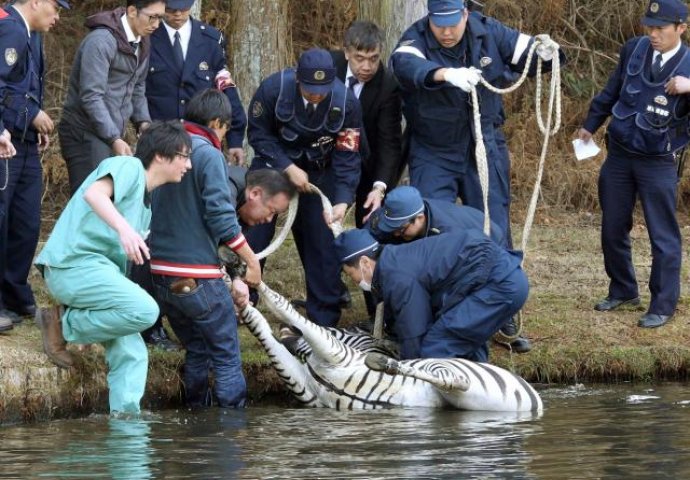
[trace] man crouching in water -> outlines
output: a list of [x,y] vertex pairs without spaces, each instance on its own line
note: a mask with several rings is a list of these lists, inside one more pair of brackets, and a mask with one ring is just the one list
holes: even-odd
[[138,139],[136,156],[117,156],[105,160],[89,175],[66,206],[35,263],[43,273],[50,294],[66,308],[61,320],[59,306],[39,312],[37,320],[42,332],[45,352],[55,365],[67,368],[74,363],[65,346],[65,340],[80,344],[101,343],[105,348],[105,357],[109,367],[108,380],[110,412],[138,413],[146,382],[149,355],[139,332],[154,324],[160,310],[152,297],[125,276],[128,262],[142,264],[150,255],[144,239],[148,231],[151,217],[150,193],[164,183],[179,183],[191,168],[190,156],[191,140],[179,122],[153,123]]

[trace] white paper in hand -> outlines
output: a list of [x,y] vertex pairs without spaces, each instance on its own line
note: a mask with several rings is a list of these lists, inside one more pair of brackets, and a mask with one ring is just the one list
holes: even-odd
[[579,139],[572,140],[572,142],[576,158],[579,161],[587,159],[592,157],[596,155],[600,152],[600,149],[592,139],[586,142]]

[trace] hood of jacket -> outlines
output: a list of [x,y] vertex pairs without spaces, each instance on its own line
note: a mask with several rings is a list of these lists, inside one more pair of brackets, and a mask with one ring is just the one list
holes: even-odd
[[[118,50],[124,53],[134,54],[134,50],[128,41],[127,36],[122,23],[121,17],[126,14],[126,7],[120,7],[114,10],[99,12],[86,18],[84,25],[91,30],[102,28],[109,30],[116,39]],[[147,36],[141,38],[140,46],[141,50],[140,54],[140,58],[146,58],[150,48],[150,38]]]

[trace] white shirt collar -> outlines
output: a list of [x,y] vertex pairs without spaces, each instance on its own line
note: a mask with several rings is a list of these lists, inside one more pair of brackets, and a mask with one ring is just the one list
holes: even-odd
[[141,36],[135,36],[135,35],[128,22],[126,14],[122,14],[124,15],[121,18],[121,23],[123,24],[124,30],[126,34],[128,43],[129,42],[135,42],[139,43],[141,40]]
[[[353,93],[354,91],[356,97],[359,98],[363,89],[364,85],[361,81],[357,81],[359,82],[353,86]],[[353,73],[350,68],[349,64],[348,62],[348,66],[345,79],[345,85],[348,86],[350,77],[356,77]]]
[[25,17],[22,13],[20,9],[15,6],[12,7],[15,9],[22,19],[23,20],[26,27],[28,36],[31,37],[31,31],[28,22]]
[[682,42],[678,41],[680,42],[672,49],[664,53],[661,53],[657,51],[654,51],[653,60],[652,58],[653,62],[655,60],[657,55],[661,54],[662,58],[661,63],[662,66],[669,60],[680,50]]
[[192,28],[192,23],[189,18],[186,23],[181,26],[179,30],[176,30],[163,21],[163,24],[169,37],[171,44],[174,44],[174,36],[177,31],[180,35],[180,41],[184,57],[186,57],[187,52],[189,44],[191,38]]

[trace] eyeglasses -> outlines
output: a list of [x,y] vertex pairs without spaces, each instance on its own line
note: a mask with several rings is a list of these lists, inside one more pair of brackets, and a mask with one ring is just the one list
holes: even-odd
[[191,156],[191,152],[176,152],[176,156],[182,157],[186,159],[190,158]]
[[138,13],[147,17],[148,18],[148,22],[149,24],[153,24],[158,23],[164,20],[165,16],[164,15],[154,14],[149,14],[145,12],[141,9]]

